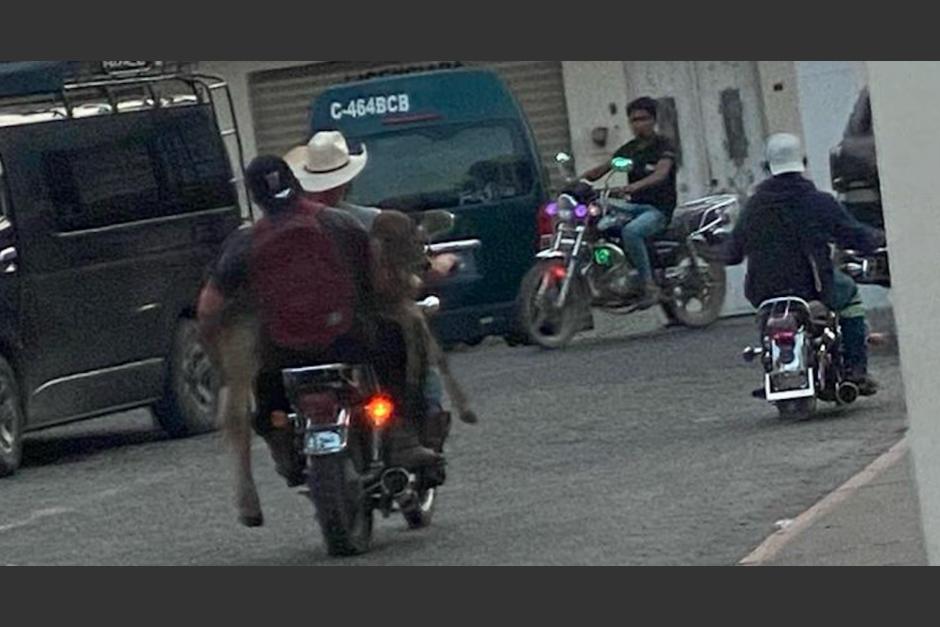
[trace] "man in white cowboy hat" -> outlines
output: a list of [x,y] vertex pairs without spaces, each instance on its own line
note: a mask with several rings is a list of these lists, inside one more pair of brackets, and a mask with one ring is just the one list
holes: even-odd
[[[345,200],[350,184],[362,171],[368,163],[368,154],[364,144],[360,153],[351,153],[346,139],[341,132],[333,130],[317,131],[306,145],[293,148],[284,157],[309,198],[324,205],[345,211],[359,221],[367,231],[371,231],[374,220],[382,212],[378,208],[356,205]],[[459,260],[454,254],[446,253],[432,256],[428,273],[433,276],[446,277],[453,271]],[[428,379],[427,399],[433,406],[440,406],[442,397],[442,386],[437,372],[431,370]]]
[[344,210],[361,222],[366,229],[370,230],[375,217],[380,213],[379,209],[352,204],[344,200],[350,183],[365,167],[368,161],[368,155],[364,145],[361,153],[355,154],[351,153],[345,138],[339,131],[318,131],[306,145],[296,147],[286,154],[284,159],[290,166],[301,185],[311,199],[324,205]]
[[[357,219],[367,231],[371,231],[372,224],[381,211],[377,208],[358,205],[349,202],[345,199],[351,183],[362,171],[368,163],[368,152],[363,144],[361,153],[351,153],[347,141],[340,131],[317,131],[307,144],[293,148],[284,157],[310,199],[325,205],[345,211]],[[459,261],[455,255],[447,253],[433,256],[430,260],[430,272],[439,277],[449,276]]]

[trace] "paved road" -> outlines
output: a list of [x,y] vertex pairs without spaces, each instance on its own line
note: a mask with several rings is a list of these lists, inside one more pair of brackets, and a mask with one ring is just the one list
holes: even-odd
[[749,319],[726,320],[706,331],[660,328],[650,316],[604,322],[602,330],[559,353],[491,344],[452,354],[453,364],[475,401],[482,423],[474,427],[457,424],[450,443],[450,479],[442,493],[433,527],[409,533],[400,517],[378,521],[373,552],[341,563],[326,556],[308,502],[279,483],[260,441],[255,446],[257,473],[268,524],[259,530],[239,528],[232,509],[227,460],[217,434],[173,442],[154,429],[146,411],[133,412],[35,434],[27,440],[24,469],[13,479],[0,482],[0,564],[460,564],[734,564],[772,532],[775,521],[797,515],[900,439],[905,422],[897,357],[877,354],[872,365],[887,391],[846,411],[829,410],[810,423],[780,423],[772,407],[748,397],[759,382],[759,367],[741,363],[738,352],[754,337]]

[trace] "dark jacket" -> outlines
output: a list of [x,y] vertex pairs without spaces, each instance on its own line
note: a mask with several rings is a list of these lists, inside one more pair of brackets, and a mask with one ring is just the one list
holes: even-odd
[[[812,183],[798,174],[784,174],[769,179],[761,183],[742,211],[726,253],[726,262],[730,265],[741,263],[746,256],[748,262],[745,290],[745,295],[755,307],[767,299],[784,296],[797,296],[808,300],[817,299],[831,305],[833,293],[833,268],[829,244],[834,243],[842,247],[869,252],[883,244],[883,234],[858,222],[829,194],[818,191]],[[817,286],[810,258],[815,259],[821,290]]]

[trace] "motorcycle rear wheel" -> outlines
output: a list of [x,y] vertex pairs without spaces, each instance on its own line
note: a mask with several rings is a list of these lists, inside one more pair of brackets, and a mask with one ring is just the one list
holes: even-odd
[[815,414],[817,403],[816,397],[801,398],[779,401],[775,403],[779,416],[780,420],[801,421],[808,420]]
[[356,468],[351,449],[335,455],[311,458],[307,481],[311,498],[315,506],[317,518],[329,556],[351,556],[367,552],[371,545],[373,525],[373,511],[369,495],[365,492],[361,472]]
[[[715,262],[700,262],[697,270],[702,273],[703,286],[693,292],[687,294],[685,285],[676,286],[679,294],[667,294],[667,298],[662,307],[667,318],[688,327],[697,328],[707,327],[717,320],[724,306],[726,287],[726,270],[722,264]],[[689,255],[683,258],[683,263],[695,263],[694,258]],[[697,303],[697,308],[692,304]]]

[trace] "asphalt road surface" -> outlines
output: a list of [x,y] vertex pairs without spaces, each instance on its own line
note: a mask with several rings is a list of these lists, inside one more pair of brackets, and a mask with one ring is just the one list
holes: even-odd
[[0,481],[0,564],[205,565],[489,565],[493,564],[620,565],[734,565],[773,531],[775,522],[798,514],[860,470],[902,437],[906,421],[898,359],[892,354],[873,355],[873,373],[885,384],[882,393],[845,410],[827,407],[814,421],[780,423],[773,407],[748,395],[760,382],[760,366],[742,363],[739,350],[755,338],[750,318],[723,320],[708,330],[665,329],[649,314],[627,320],[606,320],[599,331],[556,353],[492,343],[451,354],[452,364],[472,398],[482,422],[474,427],[456,423],[449,444],[449,480],[440,493],[433,526],[409,532],[400,516],[377,518],[373,550],[365,556],[341,560],[327,557],[308,500],[280,483],[261,440],[255,442],[256,472],[267,522],[260,530],[239,527],[234,513],[227,455],[217,434],[173,442],[153,427],[148,411],[136,411],[33,434],[26,441],[24,467],[15,478]]

